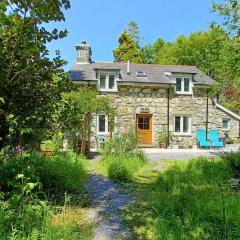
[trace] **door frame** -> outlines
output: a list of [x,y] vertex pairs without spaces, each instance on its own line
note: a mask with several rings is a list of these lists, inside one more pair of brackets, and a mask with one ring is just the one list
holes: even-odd
[[153,143],[153,114],[149,113],[136,113],[135,123],[136,125],[136,132],[138,137],[138,118],[141,116],[149,116],[150,119],[149,124],[150,128],[149,130],[151,134],[151,138],[150,143],[143,144],[137,143],[140,145],[152,145]]

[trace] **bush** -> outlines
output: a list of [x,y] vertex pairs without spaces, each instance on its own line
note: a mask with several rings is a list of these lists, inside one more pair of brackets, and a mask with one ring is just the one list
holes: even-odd
[[131,132],[122,136],[115,137],[107,143],[105,145],[102,151],[103,158],[101,164],[108,175],[110,179],[118,181],[127,181],[132,179],[134,174],[143,167],[146,163],[146,157],[144,153],[138,148],[137,143],[137,139],[135,134]]
[[102,155],[105,157],[111,155],[118,156],[122,156],[134,154],[140,152],[138,148],[138,140],[136,134],[133,132],[129,132],[131,133],[120,135],[122,136],[115,136],[105,144],[102,150]]
[[12,190],[8,183],[14,179],[17,174],[24,174],[25,177],[30,179],[34,182],[38,181],[41,183],[43,191],[48,197],[53,194],[62,194],[65,192],[71,193],[82,192],[86,174],[83,165],[84,159],[80,157],[76,157],[75,153],[69,152],[61,152],[53,156],[47,157],[37,153],[32,154],[21,157],[12,158],[4,162],[4,163],[0,168],[0,187],[6,191]]
[[110,164],[108,168],[108,174],[110,179],[115,180],[122,181],[126,181],[130,179],[132,177],[130,172],[128,170],[126,166],[120,162],[114,162]]
[[229,166],[229,168],[231,172],[232,177],[235,178],[240,178],[240,154],[238,153],[231,153],[233,154],[228,154],[223,157],[223,158],[228,166]]
[[51,216],[52,209],[51,205],[55,202],[61,203],[65,202],[66,197],[66,193],[80,195],[80,200],[83,200],[84,183],[86,174],[84,168],[84,159],[75,155],[70,152],[56,154],[50,157],[45,157],[37,153],[30,154],[22,156],[12,156],[3,160],[0,166],[0,239],[39,239],[40,237],[35,238],[30,235],[36,236],[43,233],[47,229],[46,222]]

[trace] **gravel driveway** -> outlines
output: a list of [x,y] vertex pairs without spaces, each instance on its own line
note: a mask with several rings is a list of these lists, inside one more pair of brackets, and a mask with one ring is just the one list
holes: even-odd
[[96,224],[96,226],[93,232],[93,240],[105,240],[132,239],[129,231],[124,224],[122,219],[120,215],[120,212],[124,206],[128,203],[130,199],[129,195],[119,193],[119,185],[105,177],[96,173],[89,174],[88,180],[86,184],[86,188],[89,194],[92,206],[92,207],[89,211],[89,216],[92,221]]

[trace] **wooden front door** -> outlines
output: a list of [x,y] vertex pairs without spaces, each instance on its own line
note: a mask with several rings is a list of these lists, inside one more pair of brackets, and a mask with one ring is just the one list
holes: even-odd
[[152,115],[150,114],[137,114],[136,121],[137,128],[137,132],[138,140],[139,144],[152,144]]

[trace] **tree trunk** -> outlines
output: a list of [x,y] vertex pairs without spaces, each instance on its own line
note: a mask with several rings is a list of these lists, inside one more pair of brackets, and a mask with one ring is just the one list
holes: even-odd
[[83,117],[82,133],[82,137],[81,150],[80,152],[85,155],[86,153],[86,148],[88,136],[89,122],[90,117],[90,113],[88,112],[86,112]]

